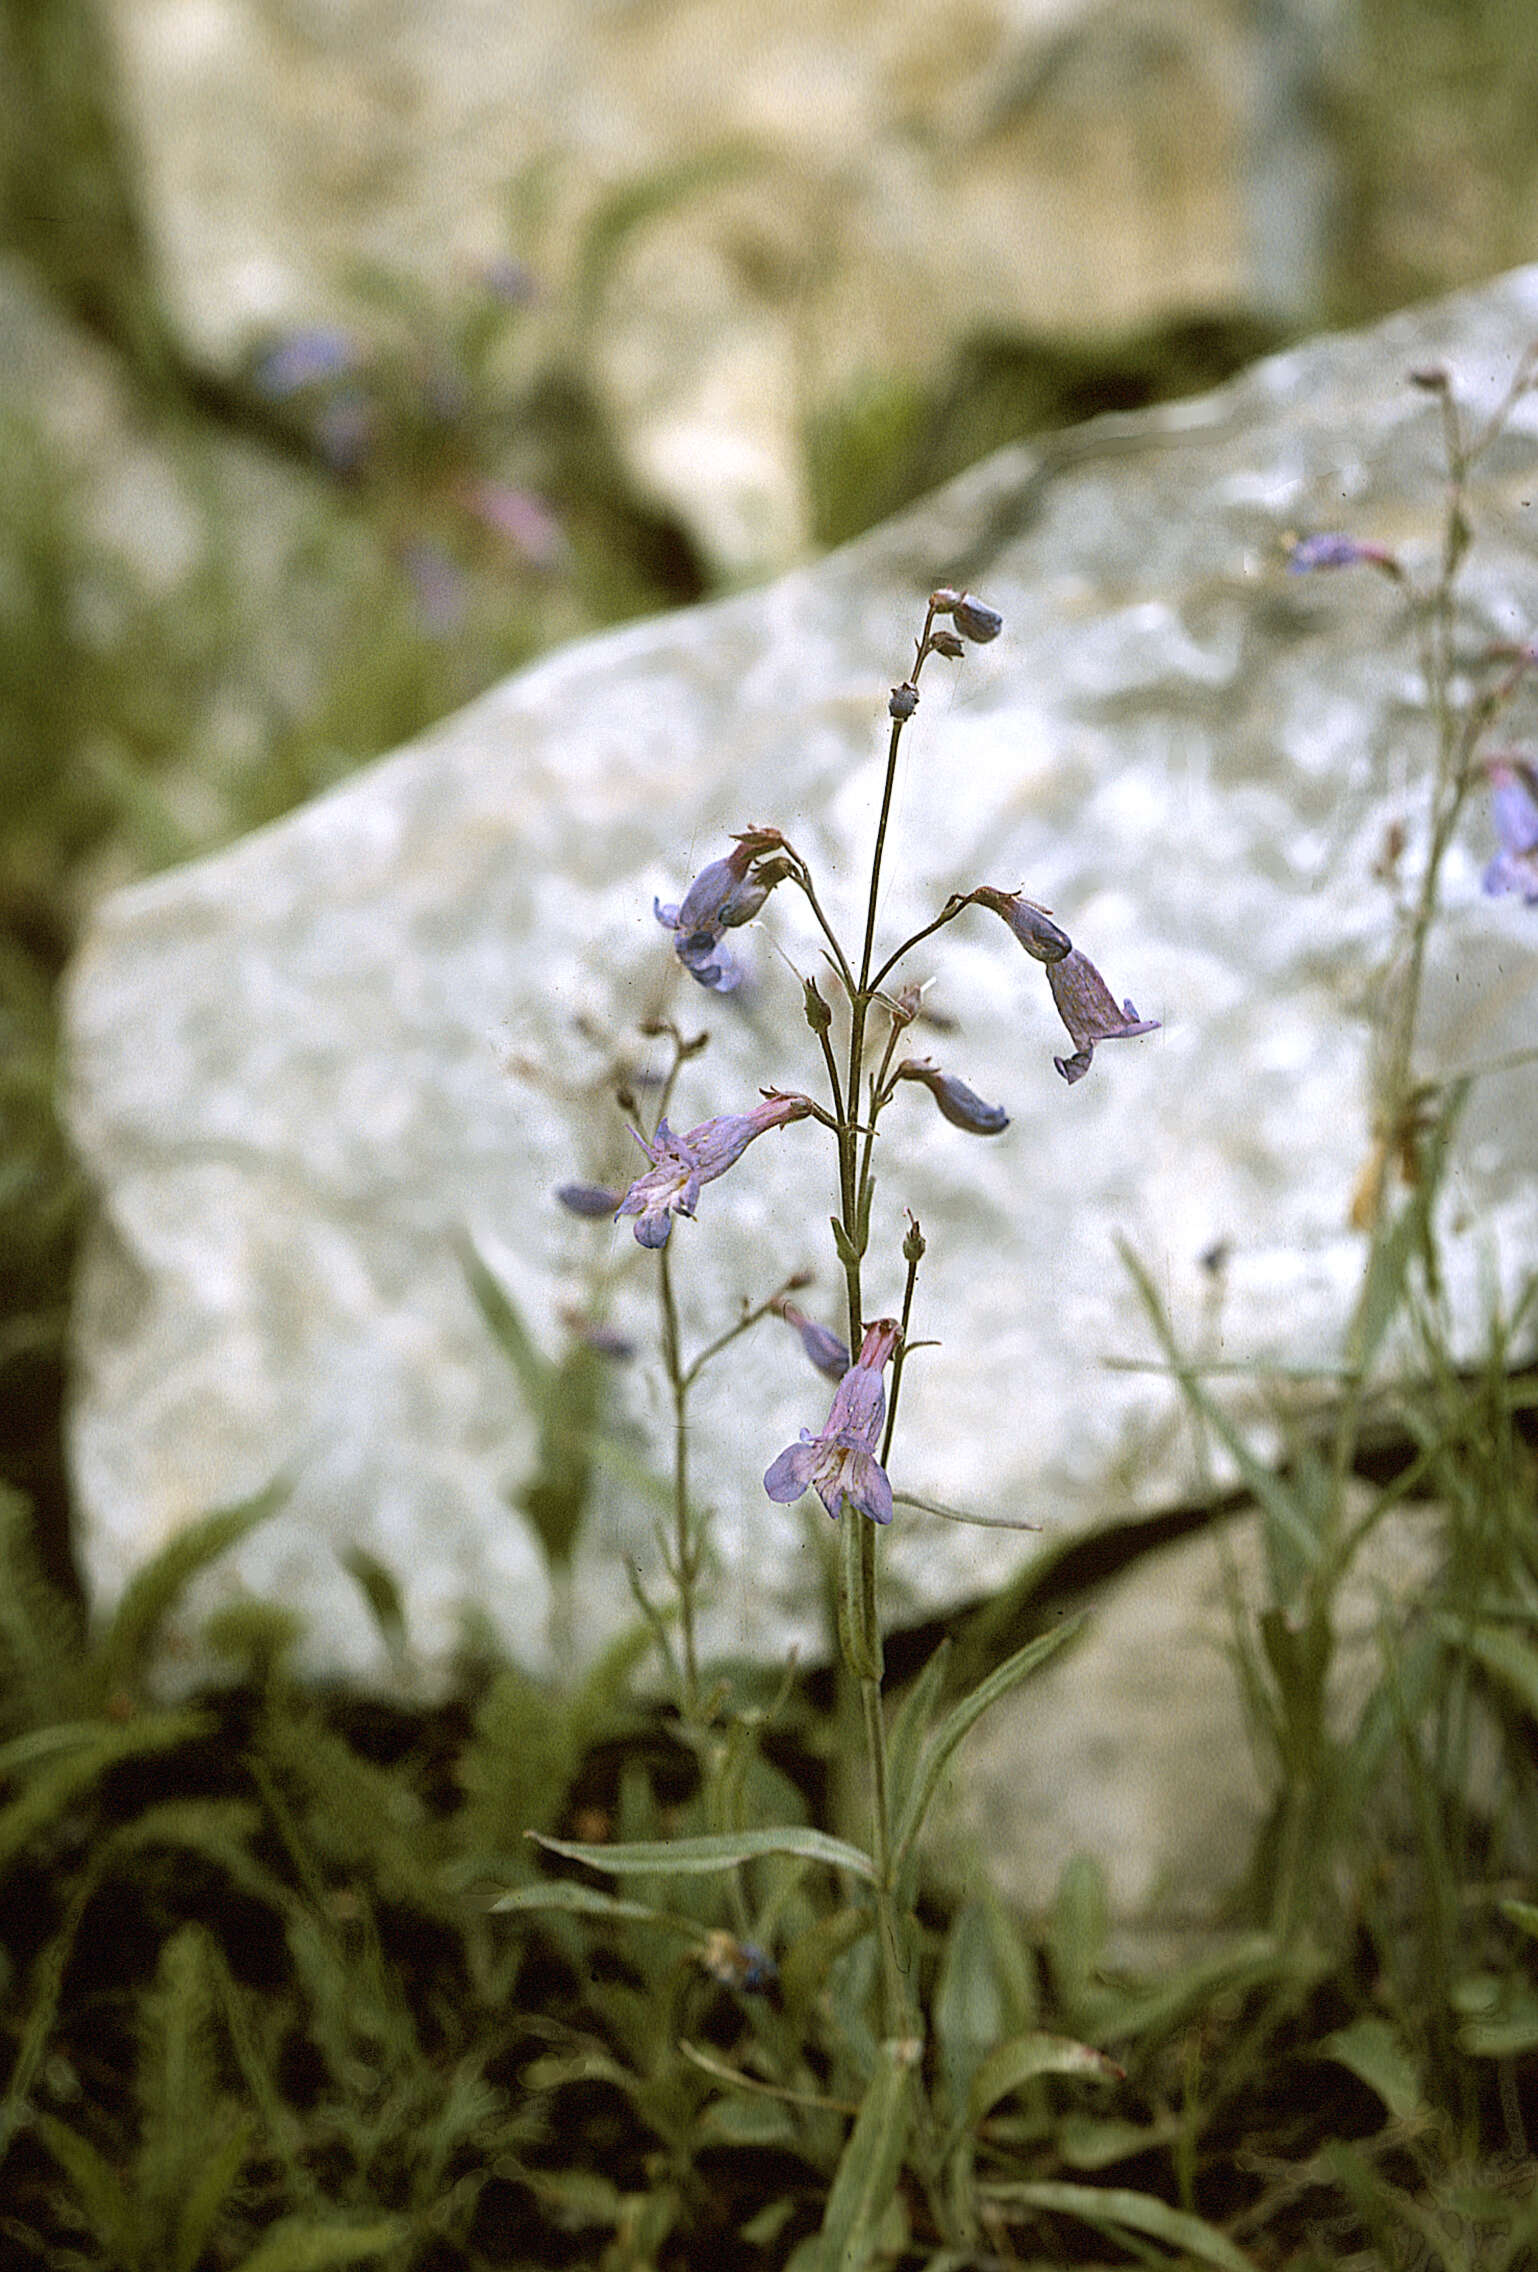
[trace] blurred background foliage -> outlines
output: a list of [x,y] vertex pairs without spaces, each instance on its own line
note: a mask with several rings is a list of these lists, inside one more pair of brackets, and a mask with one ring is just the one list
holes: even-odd
[[[86,459],[70,459],[0,346],[0,1513],[4,1522],[0,1990],[10,2001],[0,2242],[21,2263],[270,2271],[352,2261],[653,2264],[688,2234],[698,2262],[783,2262],[825,2188],[842,2125],[793,2095],[724,2100],[668,2063],[680,2032],[737,2064],[755,2041],[808,2091],[848,2088],[848,2043],[801,2076],[779,2038],[826,1997],[856,2035],[861,1985],[834,1908],[766,1876],[754,1891],[800,1954],[773,2006],[699,1953],[755,1916],[668,1894],[682,1926],[629,1940],[574,1914],[505,1937],[458,1894],[527,1877],[526,1828],[657,1834],[687,1819],[696,1765],[626,1691],[623,1661],[557,1701],[468,1647],[460,1701],[436,1717],[304,1695],[287,1681],[285,1613],[253,1604],[223,1632],[229,1688],[176,1713],[152,1703],[144,1671],[161,1610],[195,1565],[263,1511],[237,1509],[151,1577],[88,1648],[72,1566],[62,1429],[73,1247],[85,1199],[57,1115],[59,984],[84,914],[102,889],[229,840],[403,741],[553,643],[717,588],[687,533],[634,491],[580,360],[546,368],[510,392],[495,374],[526,281],[488,278],[448,328],[396,278],[367,280],[379,321],[365,357],[317,334],[299,358],[216,380],[188,361],[159,302],[109,52],[90,0],[0,0],[0,264],[11,287],[97,355],[99,380],[209,541],[158,587],[126,572]],[[1116,2039],[1133,2079],[1113,2114],[1026,2090],[991,2140],[1057,2171],[1121,2169],[1168,2192],[1194,2220],[1138,2243],[1147,2260],[1188,2262],[1198,2210],[1274,2236],[1268,2261],[1516,2268],[1536,2251],[1517,2072],[1538,2042],[1538,2003],[1521,1978],[1538,1914],[1514,1893],[1511,1858],[1534,1833],[1530,1775],[1497,1825],[1470,1819],[1461,1789],[1481,1668],[1529,1750],[1538,1686],[1468,1606],[1470,1559],[1512,1601],[1533,1585],[1527,1404],[1503,1383],[1436,1377],[1433,1400],[1407,1423],[1450,1514],[1439,1626],[1414,1662],[1389,1652],[1362,1724],[1289,1799],[1309,1811],[1297,1921],[1209,1976],[1103,1985],[1103,1888],[1075,1877],[1035,1948],[981,1902],[935,1920],[925,1959],[963,2099],[984,2041],[1036,2017]],[[1538,61],[1529,0],[1356,0],[1323,96],[1337,183],[1331,259],[1296,330],[1359,320],[1538,255]],[[1105,340],[976,335],[931,380],[877,373],[809,416],[802,439],[817,543],[838,544],[1005,441],[1200,389],[1282,339],[1274,317],[1236,313]],[[813,1683],[757,1699],[765,1732],[739,1764],[758,1811],[815,1820],[827,1800],[828,1703]],[[1262,1741],[1282,1748],[1317,1679],[1258,1643],[1244,1666]],[[1392,1759],[1415,1831],[1391,1859],[1359,1802]],[[1062,2263],[1086,2245],[1066,2186],[1042,2186],[1043,2245]],[[276,534],[259,574],[235,576],[256,498]],[[1285,2169],[1308,2101],[1307,2146],[1332,2127],[1337,2144]],[[590,251],[610,259],[621,233],[611,212]]]

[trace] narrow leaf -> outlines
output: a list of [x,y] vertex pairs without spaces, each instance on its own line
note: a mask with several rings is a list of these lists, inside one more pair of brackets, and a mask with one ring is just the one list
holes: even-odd
[[1386,2020],[1368,2014],[1321,2040],[1317,2054],[1344,2066],[1378,2096],[1390,2114],[1398,2120],[1410,2120],[1424,2105],[1419,2071],[1399,2037]]
[[965,1736],[989,1708],[1005,1696],[1085,1628],[1086,1618],[1079,1614],[1025,1645],[992,1673],[951,1712],[936,1734],[899,1824],[896,1845],[897,1867],[900,1872],[916,1839],[949,1760]]
[[377,2221],[367,2225],[326,2225],[304,2220],[287,2221],[268,2233],[238,2268],[238,2272],[330,2272],[331,2267],[350,2264],[378,2255],[399,2244],[404,2236],[403,2226],[396,2220]]
[[132,1685],[150,1653],[163,1622],[194,1578],[283,1506],[290,1488],[286,1481],[275,1483],[245,1502],[204,1515],[171,1538],[130,1580],[112,1616],[97,1656],[95,1674],[99,1696],[110,1701],[116,1692]]
[[1097,2229],[1114,2233],[1123,2230],[1144,2234],[1224,2272],[1254,2272],[1254,2265],[1231,2241],[1199,2217],[1175,2209],[1156,2197],[1123,2188],[1103,2188],[1053,2180],[1002,2184],[988,2189],[989,2197],[1005,2205],[1027,2207],[1074,2216]]
[[876,1869],[869,1855],[842,1840],[813,1829],[791,1827],[616,1845],[580,1843],[529,1833],[541,1847],[597,1870],[620,1874],[692,1875],[712,1872],[777,1854],[850,1872],[873,1883]]
[[913,2111],[911,2069],[917,2046],[887,2041],[881,2045],[877,2066],[835,2173],[820,2234],[820,2272],[862,2272],[878,2246],[883,2218],[897,2187]]
[[519,1380],[533,1410],[539,1411],[552,1368],[537,1348],[513,1302],[466,1234],[455,1241],[469,1289],[484,1321]]
[[1034,2031],[1001,2045],[986,2058],[973,2081],[967,2106],[967,2121],[975,2127],[998,2101],[1040,2076],[1051,2074],[1099,2080],[1124,2080],[1126,2071],[1108,2055],[1073,2039]]
[[39,2112],[32,2117],[35,2133],[68,2177],[76,2199],[98,2241],[111,2260],[133,2266],[142,2260],[143,2240],[140,2214],[117,2172],[88,2140],[52,2116]]
[[583,1915],[606,1921],[626,1921],[647,1924],[703,1941],[704,1929],[694,1920],[678,1917],[647,1904],[621,1898],[572,1880],[546,1880],[511,1889],[491,1904],[493,1912],[544,1913],[556,1912]]

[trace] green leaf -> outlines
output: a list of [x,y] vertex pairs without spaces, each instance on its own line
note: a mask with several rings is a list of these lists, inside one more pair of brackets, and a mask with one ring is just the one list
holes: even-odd
[[1317,2055],[1343,2065],[1379,2097],[1390,2115],[1399,2120],[1410,2120],[1424,2105],[1420,2074],[1404,2043],[1385,2019],[1367,2014],[1346,2027],[1333,2032],[1319,2043]]
[[176,2220],[174,2238],[170,2258],[170,2272],[192,2272],[210,2242],[219,2213],[239,2177],[250,2152],[253,2125],[247,2116],[237,2121],[223,2142],[205,2155],[194,2175]]
[[529,1833],[541,1847],[597,1870],[619,1874],[690,1875],[708,1873],[778,1854],[848,1872],[874,1883],[875,1867],[870,1856],[848,1843],[817,1830],[793,1827],[614,1845],[580,1843]]
[[1446,1616],[1437,1621],[1446,1638],[1467,1648],[1477,1661],[1512,1693],[1528,1714],[1538,1721],[1538,1650],[1519,1633],[1506,1626],[1480,1626],[1471,1633],[1455,1619]]
[[1222,1407],[1209,1394],[1196,1369],[1183,1357],[1153,1280],[1127,1241],[1118,1237],[1117,1246],[1172,1371],[1191,1408],[1210,1427],[1231,1455],[1245,1487],[1306,1568],[1314,1568],[1319,1558],[1319,1539],[1290,1484],[1254,1454],[1246,1438]]
[[1538,1905],[1514,1897],[1500,1900],[1497,1905],[1502,1915],[1519,1929],[1533,1939],[1538,1940]]
[[494,1912],[541,1913],[557,1912],[582,1915],[609,1922],[624,1921],[647,1924],[703,1942],[704,1930],[695,1920],[679,1917],[644,1903],[623,1899],[575,1881],[546,1880],[513,1888],[490,1904]]
[[106,1701],[135,1685],[165,1619],[195,1577],[276,1512],[289,1496],[287,1481],[272,1484],[249,1501],[202,1516],[175,1535],[131,1578],[114,1612],[96,1658],[95,1675],[99,1695]]
[[407,1636],[402,1596],[394,1575],[382,1561],[361,1545],[354,1544],[343,1551],[340,1558],[345,1569],[358,1585],[382,1640],[394,1658],[405,1653]]
[[1387,1234],[1374,1238],[1366,1279],[1355,1316],[1349,1358],[1354,1368],[1364,1372],[1371,1366],[1404,1297],[1410,1266],[1417,1255],[1426,1253],[1432,1236],[1431,1218],[1453,1136],[1472,1083],[1466,1078],[1450,1082],[1432,1131],[1419,1155],[1419,1179]]
[[488,1329],[513,1368],[533,1410],[540,1410],[553,1368],[537,1348],[513,1302],[480,1255],[468,1235],[462,1234],[455,1243],[470,1291]]
[[861,1252],[850,1239],[839,1219],[829,1216],[835,1247],[840,1263],[846,1270],[858,1267]]
[[922,1752],[931,1734],[954,1644],[947,1637],[933,1650],[917,1678],[910,1683],[894,1717],[887,1742],[887,1768],[892,1818],[901,1821],[917,1781]]
[[896,2192],[913,2113],[912,2070],[918,2046],[888,2041],[880,2046],[877,2066],[835,2173],[819,2237],[821,2272],[861,2272],[878,2246],[884,2215]]
[[990,2186],[988,2196],[1004,2205],[1027,2207],[1073,2216],[1099,2230],[1113,2234],[1124,2231],[1143,2234],[1218,2268],[1218,2272],[1256,2272],[1253,2264],[1232,2242],[1202,2219],[1169,2206],[1160,2199],[1128,2189],[1087,2186],[1064,2181],[1044,2180]]
[[1033,2080],[1048,2074],[1098,2080],[1123,2080],[1126,2071],[1105,2053],[1072,2039],[1033,2031],[998,2046],[983,2063],[974,2078],[968,2100],[967,2122],[975,2127],[998,2101]]
[[989,1708],[1004,1697],[1084,1629],[1087,1620],[1081,1613],[1032,1641],[1011,1656],[953,1709],[935,1736],[898,1824],[895,1846],[897,1872],[901,1873],[950,1759],[966,1735]]
[[400,2243],[406,2233],[398,2220],[378,2220],[368,2225],[329,2225],[295,2218],[275,2227],[241,2263],[236,2272],[329,2272],[329,2268],[378,2255]]
[[136,2268],[144,2262],[146,2241],[138,2204],[129,2194],[117,2172],[88,2140],[48,2114],[38,2113],[32,2118],[35,2133],[67,2175],[78,2203],[101,2247],[115,2263]]
[[138,1755],[171,1749],[210,1732],[216,1724],[211,1715],[193,1711],[154,1714],[120,1727],[99,1727],[89,1748],[73,1751],[30,1780],[25,1790],[0,1812],[0,1874],[8,1867],[13,1858],[111,1766]]

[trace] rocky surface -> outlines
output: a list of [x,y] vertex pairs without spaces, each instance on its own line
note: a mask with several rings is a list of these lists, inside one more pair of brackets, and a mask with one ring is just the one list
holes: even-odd
[[[395,1573],[420,1661],[441,1665],[471,1604],[533,1663],[565,1626],[529,1523],[507,1504],[535,1462],[535,1423],[467,1291],[460,1242],[475,1240],[550,1356],[569,1346],[562,1311],[596,1306],[642,1353],[613,1372],[612,1459],[575,1561],[572,1626],[585,1655],[631,1615],[626,1558],[661,1583],[639,1451],[660,1420],[652,1258],[620,1227],[574,1221],[549,1196],[570,1175],[623,1182],[639,1161],[602,1074],[658,1010],[713,1035],[674,1098],[677,1127],[817,1079],[797,974],[818,969],[817,936],[787,889],[735,941],[751,977],[738,995],[706,994],[683,975],[651,913],[750,821],[779,823],[812,862],[836,921],[854,927],[886,735],[885,700],[933,582],[970,583],[1006,614],[998,642],[930,671],[901,766],[881,923],[895,941],[957,888],[1024,885],[1163,1030],[1099,1052],[1088,1078],[1066,1089],[1051,1065],[1063,1042],[1040,969],[980,910],[922,949],[936,1058],[1013,1117],[986,1142],[946,1125],[918,1087],[891,1114],[867,1285],[873,1315],[898,1301],[903,1206],[917,1209],[929,1239],[915,1327],[943,1342],[909,1367],[894,1478],[899,1489],[1063,1532],[1187,1500],[1203,1471],[1168,1381],[1104,1361],[1155,1354],[1114,1243],[1126,1237],[1151,1269],[1188,1348],[1238,1364],[1328,1359],[1362,1261],[1346,1210],[1366,1149],[1370,975],[1389,934],[1389,893],[1375,875],[1389,823],[1415,824],[1428,743],[1403,602],[1383,578],[1289,576],[1285,532],[1347,523],[1425,565],[1439,514],[1437,415],[1406,369],[1445,356],[1473,399],[1492,402],[1538,324],[1538,270],[1357,336],[1318,340],[1205,399],[1004,454],[850,549],[753,595],[626,629],[554,654],[359,778],[228,851],[107,899],[86,936],[70,984],[70,1123],[100,1200],[80,1285],[74,1449],[86,1568],[100,1600],[193,1515],[288,1475],[292,1498],[197,1597],[272,1591],[304,1613],[312,1665],[374,1677],[388,1662],[342,1554],[361,1545]],[[763,1654],[820,1644],[818,1517],[765,1500],[764,1465],[827,1405],[791,1334],[769,1323],[706,1377],[697,1414],[695,1477],[716,1508],[720,1565],[708,1646]],[[805,1306],[835,1317],[825,1140],[806,1123],[764,1136],[673,1235],[688,1340],[695,1343],[800,1265],[819,1273]],[[1472,807],[1433,942],[1422,1055],[1430,1074],[1530,1045],[1538,937],[1532,910],[1480,894],[1490,820]],[[1490,1287],[1515,1288],[1538,1256],[1531,1142],[1538,1088],[1530,1063],[1491,1075],[1471,1100],[1447,1203],[1454,1338],[1476,1349]],[[1530,518],[1538,413],[1529,399],[1480,472],[1467,599],[1476,632],[1525,636],[1538,617]],[[1011,1531],[963,1529],[901,1509],[883,1545],[887,1616],[894,1624],[994,1589],[1032,1549]]]
[[916,12],[900,0],[813,11],[792,0],[507,10],[499,0],[446,0],[425,11],[374,0],[264,8],[252,0],[109,0],[105,8],[148,239],[171,320],[195,360],[225,372],[276,335],[335,322],[387,323],[392,290],[450,310],[488,267],[514,255],[539,282],[513,368],[575,368],[595,390],[632,481],[687,529],[716,577],[761,574],[799,558],[810,537],[803,439],[809,421],[850,406],[874,377],[935,372],[972,335],[1103,339],[1173,318],[1245,315],[1297,320],[1313,301],[1331,168],[1316,125],[1317,7],[1288,0],[1258,13],[1223,0],[956,0]]

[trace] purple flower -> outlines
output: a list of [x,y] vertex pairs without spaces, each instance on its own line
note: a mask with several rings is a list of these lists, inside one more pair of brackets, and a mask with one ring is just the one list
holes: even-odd
[[977,643],[986,643],[997,637],[1003,626],[1003,617],[999,612],[964,591],[959,593],[949,588],[941,588],[930,595],[930,605],[933,613],[951,616],[957,632]]
[[942,1071],[929,1062],[910,1058],[900,1063],[894,1078],[919,1081],[929,1088],[944,1119],[966,1132],[978,1135],[992,1135],[1003,1131],[1008,1125],[1008,1117],[1003,1108],[987,1104],[957,1078]]
[[1016,892],[1006,892],[996,887],[979,887],[968,895],[973,903],[989,908],[1003,918],[1027,953],[1046,965],[1061,960],[1070,953],[1071,940],[1051,919],[1047,911]]
[[666,1244],[674,1215],[694,1216],[701,1186],[725,1173],[755,1138],[768,1130],[806,1117],[812,1110],[811,1100],[803,1095],[771,1092],[747,1113],[718,1116],[679,1136],[662,1120],[651,1143],[637,1134],[636,1139],[653,1165],[632,1183],[615,1211],[618,1217],[635,1217],[634,1236],[642,1246],[657,1249]]
[[1288,573],[1296,574],[1361,565],[1373,566],[1397,578],[1402,572],[1395,556],[1383,546],[1360,541],[1343,532],[1325,531],[1292,542],[1288,557]]
[[824,1430],[814,1436],[803,1429],[799,1442],[784,1449],[764,1474],[765,1493],[776,1503],[789,1503],[814,1487],[830,1517],[836,1519],[845,1503],[882,1525],[891,1521],[893,1506],[891,1485],[875,1454],[886,1409],[882,1372],[898,1341],[900,1326],[895,1319],[882,1319],[867,1327],[857,1360],[839,1382]]
[[787,1301],[779,1305],[779,1315],[798,1333],[805,1353],[816,1370],[835,1381],[840,1381],[850,1365],[849,1350],[843,1341],[830,1329],[813,1321],[794,1304]]
[[724,994],[740,984],[742,970],[721,939],[723,931],[747,923],[762,907],[773,885],[750,874],[756,860],[785,841],[777,830],[757,827],[736,836],[732,852],[710,864],[695,878],[679,906],[665,906],[654,900],[656,919],[674,933],[674,949],[684,967],[702,985]]
[[1483,891],[1492,896],[1519,894],[1528,905],[1538,904],[1538,773],[1531,764],[1509,752],[1487,760],[1484,767],[1492,787],[1492,816],[1500,849],[1488,865],[1482,880]]
[[534,493],[500,481],[482,478],[465,481],[456,494],[466,512],[507,542],[532,569],[547,570],[559,565],[566,555],[567,545],[564,529],[548,505]]
[[433,538],[412,538],[402,547],[401,561],[410,582],[420,622],[429,635],[447,636],[459,627],[465,616],[467,601],[465,580],[452,556]]
[[556,1189],[555,1196],[562,1206],[574,1214],[587,1219],[613,1218],[623,1195],[605,1186],[587,1182],[567,1182]]
[[259,390],[273,400],[286,400],[306,389],[355,373],[361,359],[352,337],[336,327],[310,327],[288,335],[260,355],[252,375]]
[[1120,1009],[1097,968],[1076,948],[1065,957],[1049,964],[1047,975],[1058,1011],[1077,1047],[1073,1057],[1053,1059],[1058,1072],[1072,1085],[1089,1071],[1095,1043],[1111,1039],[1132,1038],[1158,1029],[1160,1021],[1140,1019],[1130,999]]

